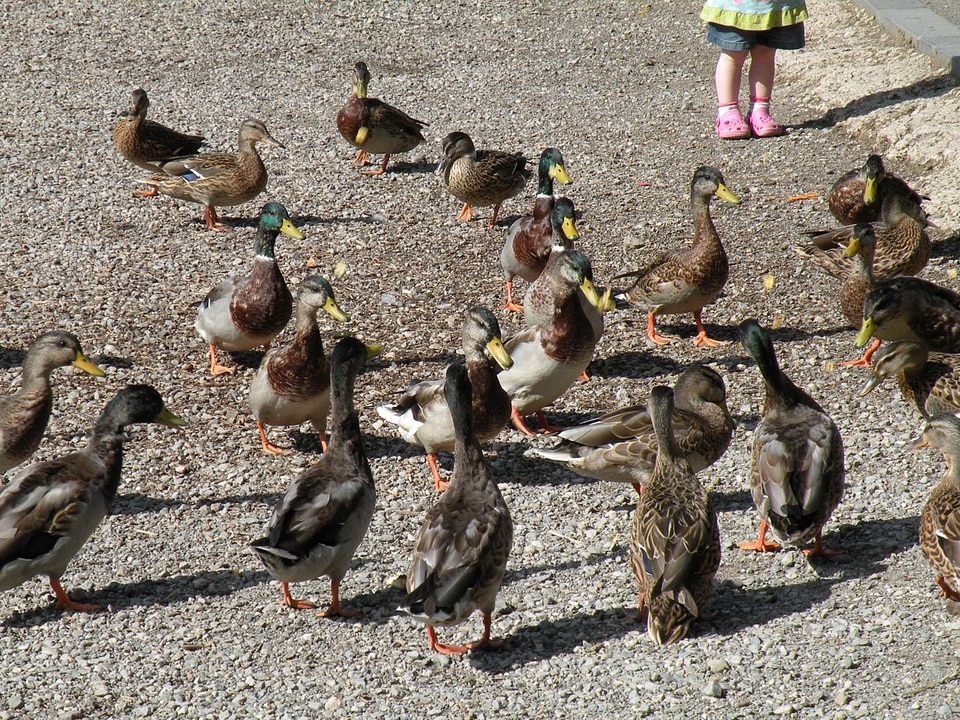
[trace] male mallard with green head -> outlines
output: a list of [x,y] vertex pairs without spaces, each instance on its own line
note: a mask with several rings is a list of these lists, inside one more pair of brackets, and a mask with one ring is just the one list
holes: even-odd
[[360,61],[355,64],[355,76],[352,95],[338,113],[336,119],[338,131],[352,145],[359,148],[353,166],[366,164],[368,154],[385,154],[379,169],[362,172],[371,175],[384,174],[391,155],[408,152],[424,141],[421,129],[429,124],[413,118],[397,108],[378,99],[367,96],[367,89],[371,76],[365,63]]
[[235,368],[227,367],[217,363],[216,349],[234,352],[249,350],[259,346],[268,346],[275,336],[284,328],[291,316],[293,304],[292,297],[275,258],[275,244],[277,236],[282,233],[295,239],[302,239],[303,235],[292,222],[285,207],[277,203],[268,203],[262,209],[255,238],[255,256],[253,268],[247,277],[230,277],[213,288],[200,305],[195,325],[198,332],[209,345],[211,372],[214,376],[234,372]]
[[298,425],[309,420],[318,434],[321,448],[326,449],[326,426],[330,400],[330,368],[324,349],[317,318],[321,310],[342,323],[350,318],[337,305],[332,288],[327,280],[313,274],[301,281],[297,298],[294,339],[288,345],[271,349],[262,359],[260,366],[251,383],[248,398],[259,433],[263,450],[270,454],[285,455],[291,452],[275,445],[267,439],[265,426],[283,426]]

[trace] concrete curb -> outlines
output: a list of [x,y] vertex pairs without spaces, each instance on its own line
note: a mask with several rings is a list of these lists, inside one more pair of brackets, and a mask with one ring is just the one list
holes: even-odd
[[960,29],[923,5],[919,0],[853,0],[854,4],[872,16],[883,29],[934,60],[937,64],[946,68],[955,78],[960,79]]

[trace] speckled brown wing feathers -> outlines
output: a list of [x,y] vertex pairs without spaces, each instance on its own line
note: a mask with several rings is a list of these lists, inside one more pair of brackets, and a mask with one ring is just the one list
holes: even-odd
[[960,489],[952,482],[944,480],[933,492],[922,510],[920,522],[919,535],[921,549],[933,569],[955,592],[960,593]]
[[691,624],[700,614],[712,588],[712,581],[720,562],[719,525],[708,494],[698,483],[687,468],[693,483],[678,481],[670,493],[651,492],[649,487],[640,495],[631,530],[632,566],[649,613],[648,626],[660,633],[660,644],[670,644],[685,636]]
[[812,539],[828,519],[842,498],[844,473],[841,435],[832,420],[820,410],[803,405],[794,405],[787,411],[773,410],[765,414],[754,435],[751,491],[755,503],[761,512],[761,519],[766,520],[779,538],[798,545]]

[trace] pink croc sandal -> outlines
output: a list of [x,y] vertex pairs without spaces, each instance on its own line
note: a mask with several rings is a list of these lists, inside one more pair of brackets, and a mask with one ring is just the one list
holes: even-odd
[[749,114],[747,120],[753,136],[763,138],[779,136],[784,134],[784,127],[780,124],[776,122],[766,110],[760,109]]
[[716,125],[716,132],[719,138],[724,139],[748,139],[751,135],[751,129],[744,120],[738,108],[732,108],[717,118]]

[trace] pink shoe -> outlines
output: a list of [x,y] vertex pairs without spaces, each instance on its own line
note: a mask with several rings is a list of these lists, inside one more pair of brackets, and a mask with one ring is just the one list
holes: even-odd
[[743,118],[738,108],[732,108],[717,118],[716,125],[716,131],[719,138],[724,139],[747,139],[751,137],[751,132],[750,128]]
[[755,137],[762,138],[779,136],[784,133],[784,128],[781,124],[777,123],[765,109],[758,109],[748,115],[747,119],[750,129]]

